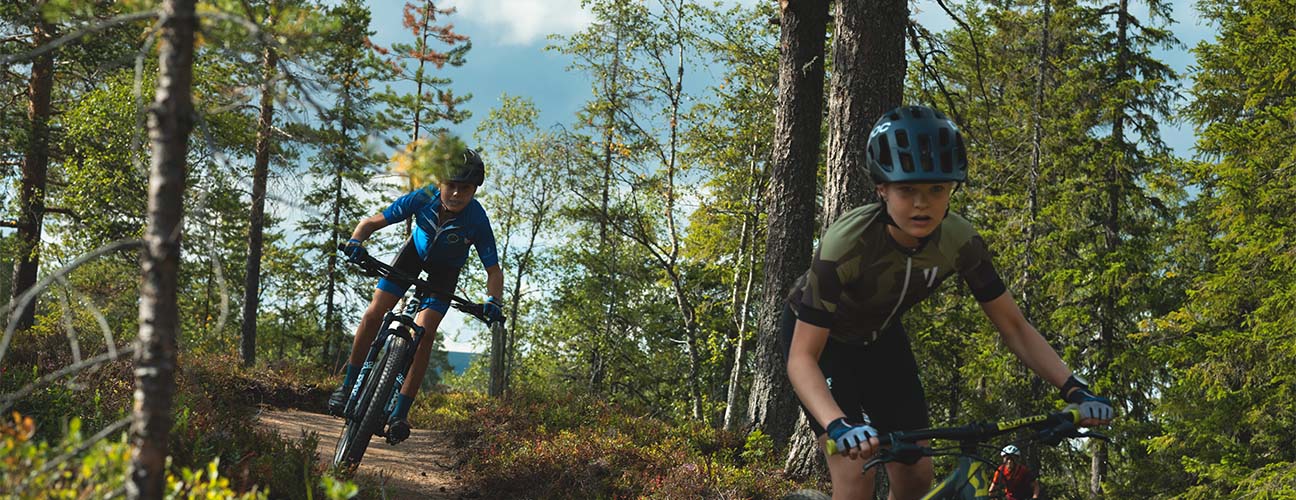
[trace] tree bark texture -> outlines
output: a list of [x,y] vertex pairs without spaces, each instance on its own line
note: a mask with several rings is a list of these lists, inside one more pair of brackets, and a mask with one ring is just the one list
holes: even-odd
[[263,78],[260,102],[260,111],[253,173],[252,204],[250,218],[244,295],[243,318],[241,330],[241,350],[243,365],[248,366],[255,364],[255,354],[261,262],[263,247],[265,200],[274,113],[274,84],[276,71],[277,55],[270,47],[265,47],[263,55]]
[[767,234],[760,318],[753,348],[754,375],[748,411],[748,420],[772,438],[779,450],[785,446],[794,429],[798,406],[786,373],[786,365],[778,337],[780,319],[791,284],[809,265],[815,218],[815,180],[824,98],[823,93],[824,71],[823,60],[828,9],[825,1],[789,2],[782,10],[778,93],[769,189],[767,193]]
[[784,469],[787,475],[794,478],[824,477],[828,471],[826,461],[820,450],[815,436],[803,412],[802,412],[797,420],[793,435],[791,437],[788,453],[785,460]]
[[[54,70],[54,51],[39,56],[32,61],[28,92],[29,98],[28,114],[29,124],[27,142],[21,169],[22,177],[19,198],[20,214],[15,222],[17,247],[14,262],[11,297],[14,301],[37,283],[43,217],[46,211],[45,202],[49,156],[49,132],[48,123],[52,111],[51,104]],[[33,28],[34,46],[39,47],[53,38],[52,27],[42,21],[38,21]],[[24,329],[33,326],[36,302],[32,300],[23,310],[12,312],[19,315],[17,329]]]
[[186,168],[187,143],[193,120],[191,85],[196,21],[194,0],[165,0],[162,6],[158,80],[155,101],[149,110],[149,133],[152,152],[147,225],[144,237],[145,245],[141,260],[142,274],[138,342],[135,357],[135,388],[131,437],[131,461],[127,492],[130,498],[162,499],[165,480],[168,435],[172,424],[172,402],[175,388],[176,342],[179,325],[176,300]]
[[902,104],[906,62],[904,54],[906,20],[908,16],[907,0],[837,0],[835,5],[832,54],[833,70],[829,78],[829,130],[822,224],[825,229],[842,213],[876,198],[866,162],[867,140],[873,123],[884,113]]

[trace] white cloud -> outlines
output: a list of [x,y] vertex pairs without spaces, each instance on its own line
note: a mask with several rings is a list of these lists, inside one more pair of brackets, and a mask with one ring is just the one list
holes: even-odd
[[572,34],[588,26],[593,20],[592,14],[582,9],[579,0],[449,0],[446,5],[455,7],[457,11],[453,18],[459,20],[467,19],[498,31],[489,37],[502,44],[509,45],[528,45],[542,40],[549,34]]

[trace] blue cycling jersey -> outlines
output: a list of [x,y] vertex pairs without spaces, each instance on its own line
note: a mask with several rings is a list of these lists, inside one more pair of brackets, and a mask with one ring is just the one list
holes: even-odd
[[486,212],[476,199],[471,200],[465,209],[455,217],[438,224],[438,212],[442,204],[439,190],[433,185],[409,193],[396,200],[382,212],[388,224],[394,224],[413,216],[415,221],[412,240],[423,262],[458,268],[465,264],[469,246],[474,246],[484,267],[488,268],[499,264],[495,240]]

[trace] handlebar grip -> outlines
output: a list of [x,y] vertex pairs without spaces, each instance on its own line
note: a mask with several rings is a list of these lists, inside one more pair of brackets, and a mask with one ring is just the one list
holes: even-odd
[[[829,455],[835,454],[842,450],[838,450],[835,440],[830,438],[826,440],[825,449]],[[891,436],[888,434],[883,434],[872,437],[879,441],[878,446],[886,446],[891,444]]]

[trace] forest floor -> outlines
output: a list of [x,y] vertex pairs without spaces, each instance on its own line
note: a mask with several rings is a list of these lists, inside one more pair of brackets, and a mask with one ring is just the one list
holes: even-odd
[[[356,474],[357,483],[362,485],[375,485],[383,490],[377,497],[390,499],[413,498],[453,499],[475,498],[479,495],[465,489],[458,479],[456,452],[445,432],[413,429],[410,438],[396,446],[388,445],[382,438],[374,437]],[[299,439],[303,432],[315,432],[319,437],[317,455],[322,463],[329,464],[342,428],[342,420],[336,417],[293,409],[266,408],[261,409],[258,418],[260,425],[277,430],[281,436],[290,439]]]

